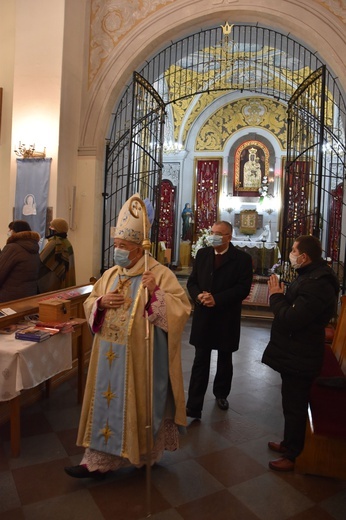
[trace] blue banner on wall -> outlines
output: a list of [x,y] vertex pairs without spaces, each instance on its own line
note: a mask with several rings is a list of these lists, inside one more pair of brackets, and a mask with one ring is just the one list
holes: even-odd
[[38,232],[41,237],[40,246],[42,246],[45,237],[47,208],[50,176],[51,157],[46,159],[17,159],[17,172],[14,219],[27,221],[30,225],[32,230]]

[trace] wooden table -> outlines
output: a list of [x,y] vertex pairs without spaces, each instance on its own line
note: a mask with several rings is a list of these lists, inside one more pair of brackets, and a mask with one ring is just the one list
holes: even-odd
[[90,333],[86,319],[74,318],[73,323],[74,332],[66,334],[59,333],[40,343],[14,339],[14,334],[0,336],[0,364],[1,368],[0,381],[0,401],[8,401],[10,407],[11,453],[14,458],[20,454],[20,396],[23,391],[38,386],[41,382],[46,382],[47,397],[50,393],[51,378],[61,372],[71,369],[75,349],[78,366],[78,402],[82,402],[85,383],[85,370],[86,356],[90,346]]

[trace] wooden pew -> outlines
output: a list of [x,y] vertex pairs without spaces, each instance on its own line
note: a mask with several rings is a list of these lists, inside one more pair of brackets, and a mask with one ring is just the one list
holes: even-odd
[[71,300],[71,318],[84,318],[83,302],[89,295],[93,287],[92,283],[87,285],[77,286],[66,289],[41,294],[21,299],[0,303],[0,308],[10,308],[14,310],[16,314],[5,316],[0,318],[0,327],[3,328],[11,324],[16,323],[22,319],[27,315],[39,313],[39,302],[48,298],[58,298],[58,297]]
[[77,373],[78,375],[78,402],[82,403],[85,381],[85,373],[90,353],[92,341],[92,336],[84,315],[83,303],[90,293],[93,287],[92,283],[87,285],[78,286],[67,289],[42,294],[18,300],[1,303],[0,307],[5,309],[10,308],[16,313],[0,318],[0,327],[4,328],[9,325],[15,324],[24,319],[25,316],[39,314],[39,305],[40,301],[50,298],[59,298],[71,300],[71,319],[76,321],[75,331],[72,336],[72,358],[73,362],[72,369],[61,373],[55,376],[48,381],[28,390],[23,391],[19,397],[8,401],[4,401],[0,402],[0,424],[5,422],[10,421],[11,425],[11,447],[13,456],[17,456],[19,452],[20,432],[20,409],[23,405],[27,405],[37,401],[44,396],[49,396],[50,390]]
[[333,386],[333,381],[344,383],[343,378],[346,374],[346,296],[342,296],[341,309],[331,347],[326,344],[325,357],[321,375],[326,378],[331,378],[328,382],[329,386],[321,386],[317,379],[313,386],[311,394],[304,449],[300,456],[296,460],[295,469],[296,473],[309,474],[346,479],[346,389],[345,385]]

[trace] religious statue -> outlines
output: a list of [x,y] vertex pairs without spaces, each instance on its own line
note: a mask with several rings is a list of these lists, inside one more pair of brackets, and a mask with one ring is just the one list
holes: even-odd
[[182,240],[185,241],[190,241],[192,240],[193,232],[194,216],[193,211],[189,203],[186,203],[182,212],[182,219],[183,223],[182,228]]
[[264,226],[262,234],[258,237],[258,240],[265,242],[272,242],[271,231],[271,225],[270,223]]

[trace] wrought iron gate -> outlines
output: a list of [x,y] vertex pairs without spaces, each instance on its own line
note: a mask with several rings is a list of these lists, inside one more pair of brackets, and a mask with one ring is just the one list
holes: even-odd
[[[325,256],[331,257],[335,269],[338,273],[344,292],[346,287],[343,267],[346,255],[346,224],[342,225],[345,204],[344,183],[346,167],[346,114],[345,101],[336,80],[317,55],[288,36],[258,25],[224,25],[198,32],[172,43],[145,63],[139,74],[135,72],[131,83],[125,91],[112,117],[109,141],[106,148],[102,271],[113,265],[110,231],[125,200],[135,192],[150,199],[154,206],[156,216],[151,239],[156,248],[158,243],[159,207],[159,188],[162,172],[165,110],[181,114],[191,98],[196,97],[190,104],[203,107],[201,96],[218,92],[213,99],[224,91],[246,91],[272,97],[288,105],[288,149],[285,176],[285,207],[287,211],[280,226],[280,244],[283,259],[286,263],[293,238],[302,233],[312,233],[321,239]],[[174,117],[167,117],[166,132],[169,139],[176,140],[178,135]],[[184,147],[185,133],[180,144]]]
[[165,105],[161,98],[152,86],[138,73],[134,72],[133,81],[123,96],[113,120],[113,127],[111,133],[113,137],[113,143],[108,142],[106,148],[106,161],[105,182],[103,195],[104,199],[104,212],[102,262],[102,272],[113,265],[113,241],[111,237],[111,232],[116,223],[117,217],[122,206],[127,199],[135,193],[139,193],[142,199],[148,198],[154,207],[155,218],[151,230],[151,240],[154,248],[158,247],[159,188],[161,183],[164,111]]
[[340,254],[345,237],[342,233],[341,220],[343,201],[340,189],[343,185],[345,169],[345,155],[346,151],[344,141],[338,133],[338,119],[341,114],[330,91],[330,79],[324,64],[309,76],[299,87],[288,102],[288,136],[287,159],[285,170],[285,185],[282,248],[282,259],[284,268],[283,279],[288,283],[294,275],[289,265],[288,257],[294,238],[304,234],[311,234],[320,239],[325,256],[329,258],[339,277],[340,283],[345,291],[345,276],[343,262],[344,254]]

